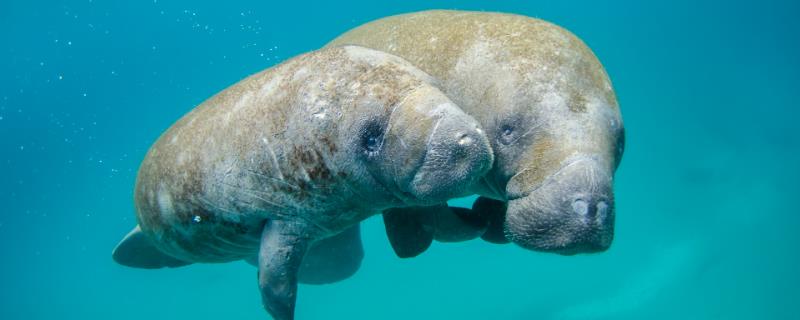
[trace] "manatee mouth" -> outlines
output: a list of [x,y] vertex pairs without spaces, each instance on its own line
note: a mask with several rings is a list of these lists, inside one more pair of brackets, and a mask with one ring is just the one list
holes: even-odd
[[608,249],[613,239],[614,223],[614,201],[612,187],[612,177],[608,168],[593,158],[583,157],[567,163],[528,193],[509,200],[504,227],[504,232],[507,239],[527,249],[569,255],[604,251]]

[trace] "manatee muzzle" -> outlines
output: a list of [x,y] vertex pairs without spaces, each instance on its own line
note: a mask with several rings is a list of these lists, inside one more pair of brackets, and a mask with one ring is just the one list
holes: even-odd
[[422,165],[415,174],[410,186],[409,192],[422,203],[433,204],[441,202],[453,197],[465,195],[472,186],[491,168],[494,158],[489,142],[484,132],[474,119],[463,113],[444,113],[435,125],[427,142],[426,152]]
[[[602,252],[608,249],[613,239],[614,221],[613,175],[610,168],[597,158],[585,156],[576,158],[568,162],[525,195],[509,200],[504,229],[506,238],[527,249],[570,255],[580,253]],[[515,183],[513,177],[509,184]]]

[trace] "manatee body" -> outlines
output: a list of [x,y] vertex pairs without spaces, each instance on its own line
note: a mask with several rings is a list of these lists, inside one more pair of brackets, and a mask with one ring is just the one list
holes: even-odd
[[308,282],[323,283],[347,277],[358,268],[362,254],[358,222],[387,208],[436,204],[464,193],[490,169],[493,157],[486,137],[474,119],[464,113],[432,84],[432,78],[404,60],[393,55],[356,46],[342,46],[305,54],[242,80],[199,105],[165,132],[148,152],[140,168],[135,189],[135,204],[139,224],[117,247],[112,256],[123,265],[144,268],[174,267],[197,262],[226,262],[250,258],[259,268],[259,283],[265,308],[277,319],[293,319],[298,273],[306,261],[317,274],[308,274]]
[[[624,134],[620,111],[610,80],[599,61],[585,44],[570,32],[545,21],[513,14],[454,11],[426,11],[384,18],[364,24],[336,38],[328,46],[348,44],[359,45],[398,55],[438,79],[442,90],[465,111],[480,122],[489,137],[495,156],[493,168],[473,191],[481,196],[470,212],[452,212],[445,207],[391,209],[384,214],[387,230],[399,256],[409,257],[421,253],[438,234],[448,234],[433,220],[431,212],[467,218],[460,230],[471,231],[489,241],[501,243],[511,241],[529,249],[567,254],[602,251],[609,247],[613,239],[614,217],[613,175],[622,157]],[[411,219],[416,212],[419,221],[401,221]],[[413,244],[415,236],[423,244]],[[425,226],[421,232],[414,227]]]

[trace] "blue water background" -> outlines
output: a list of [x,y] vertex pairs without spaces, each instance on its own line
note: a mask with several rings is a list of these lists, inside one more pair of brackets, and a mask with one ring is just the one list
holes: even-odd
[[174,121],[197,104],[236,81],[294,55],[320,47],[335,36],[366,21],[393,14],[435,8],[505,11],[543,18],[570,29],[592,47],[610,74],[621,104],[627,132],[627,150],[616,177],[617,231],[612,249],[602,254],[565,257],[475,241],[456,244],[437,244],[417,259],[399,260],[391,251],[379,219],[369,219],[364,230],[366,257],[359,273],[348,281],[326,286],[300,286],[297,316],[306,319],[800,319],[800,221],[798,103],[800,88],[800,6],[797,1],[486,1],[291,2],[247,1],[5,1],[0,2],[0,319],[266,319],[257,290],[255,269],[244,263],[197,265],[179,269],[153,271],[124,268],[113,263],[109,252],[134,223],[132,191],[136,170],[150,144]]

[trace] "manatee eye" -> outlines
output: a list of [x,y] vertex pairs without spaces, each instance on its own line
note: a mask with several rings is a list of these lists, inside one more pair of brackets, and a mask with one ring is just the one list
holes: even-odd
[[500,127],[500,134],[499,138],[500,142],[506,145],[507,145],[514,141],[514,127],[509,124],[505,124]]
[[373,136],[369,136],[367,140],[365,146],[368,151],[377,151],[379,146],[379,142],[378,137]]
[[376,122],[371,122],[364,127],[362,131],[361,145],[365,153],[369,156],[376,156],[382,147],[384,130],[380,124]]

